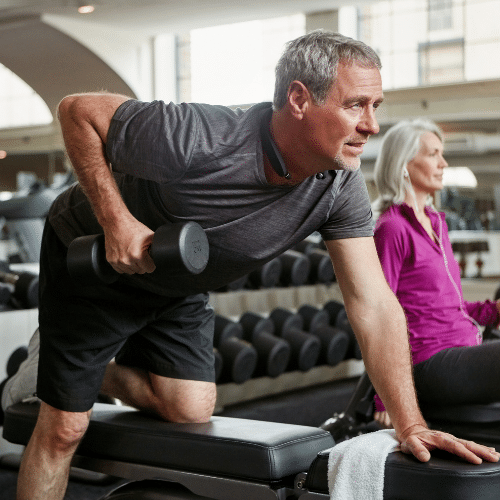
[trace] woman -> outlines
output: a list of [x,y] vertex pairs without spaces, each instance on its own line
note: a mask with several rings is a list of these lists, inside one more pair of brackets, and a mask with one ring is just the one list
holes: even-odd
[[[499,320],[500,301],[468,302],[463,299],[459,267],[454,257],[443,213],[436,212],[432,204],[433,195],[443,187],[443,171],[448,165],[443,156],[443,139],[441,130],[431,121],[419,119],[397,123],[385,134],[375,166],[375,181],[379,195],[373,206],[375,216],[379,215],[375,229],[375,243],[387,281],[399,300],[406,313],[414,367],[415,384],[420,404],[433,404],[487,403],[500,400],[500,342],[483,343],[479,325],[497,325]],[[375,419],[384,426],[390,426],[390,418],[377,396]]]

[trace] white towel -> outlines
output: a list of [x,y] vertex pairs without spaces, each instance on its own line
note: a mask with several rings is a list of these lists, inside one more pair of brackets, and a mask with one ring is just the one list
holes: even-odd
[[383,500],[384,477],[385,463],[388,454],[400,447],[394,430],[390,429],[364,434],[338,444],[333,447],[330,453],[328,467],[328,483],[331,500]]

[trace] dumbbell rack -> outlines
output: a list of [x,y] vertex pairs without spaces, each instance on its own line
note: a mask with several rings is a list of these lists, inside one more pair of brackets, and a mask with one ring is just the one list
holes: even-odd
[[[231,319],[238,320],[240,316],[246,312],[252,312],[267,316],[275,308],[282,307],[295,312],[304,304],[309,304],[320,308],[330,300],[343,301],[339,288],[336,282],[328,285],[324,284],[305,285],[290,287],[267,288],[258,290],[242,290],[217,293],[213,291],[210,295],[210,302],[216,313]],[[231,383],[217,384],[217,411],[221,411],[226,406],[277,394],[281,394],[288,391],[315,386],[332,381],[356,377],[362,374],[365,369],[362,360],[348,359],[333,367],[324,365],[316,366],[306,372],[294,371],[288,371],[275,378],[265,377],[252,378],[241,384]]]

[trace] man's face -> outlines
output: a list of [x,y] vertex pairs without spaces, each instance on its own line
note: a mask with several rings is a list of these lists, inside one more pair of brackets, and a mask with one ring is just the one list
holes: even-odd
[[366,68],[356,64],[351,65],[340,62],[338,66],[337,77],[324,103],[320,105],[312,104],[307,120],[309,141],[314,155],[331,162],[331,169],[356,170],[360,165],[360,155],[363,150],[363,146],[370,136],[379,132],[379,127],[375,117],[375,111],[383,99],[382,85],[380,73],[377,68]]

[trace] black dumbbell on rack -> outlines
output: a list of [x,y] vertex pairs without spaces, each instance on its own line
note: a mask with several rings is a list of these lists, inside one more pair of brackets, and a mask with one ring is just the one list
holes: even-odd
[[245,275],[233,281],[223,287],[214,291],[218,292],[232,292],[239,291],[245,288],[248,280],[248,275]]
[[348,351],[345,357],[361,360],[362,356],[361,351],[353,330],[349,322],[344,305],[340,301],[331,300],[324,304],[323,308],[328,312],[330,320],[330,325],[331,325],[348,333],[350,339]]
[[305,304],[299,308],[298,314],[302,316],[304,323],[304,329],[310,333],[317,336],[321,342],[321,347],[319,363],[334,366],[344,360],[347,354],[350,342],[348,333],[338,328],[331,326],[329,322],[329,315],[327,311],[323,309],[319,309],[311,305]]
[[223,316],[219,315],[215,315],[214,338],[214,346],[222,357],[222,366],[219,380],[221,383],[234,382],[240,384],[251,378],[257,366],[258,354],[256,348],[243,339],[243,328],[241,324]]
[[[158,268],[172,276],[179,276],[189,274],[199,274],[204,270],[208,262],[209,252],[209,246],[207,236],[199,224],[191,221],[184,223],[170,223],[159,227],[155,232],[150,250],[151,257]],[[98,234],[79,237],[72,241],[68,248],[67,260],[68,273],[75,279],[86,285],[101,283],[111,284],[119,278],[120,274],[116,272],[106,259],[104,235]]]
[[329,253],[317,244],[308,240],[304,240],[298,244],[293,249],[304,254],[310,259],[310,271],[308,281],[310,284],[321,283],[331,283],[336,281],[332,262]]
[[39,278],[38,274],[27,272],[14,272],[9,270],[8,272],[4,271],[0,271],[0,294],[1,304],[12,303],[16,308],[25,309],[34,308],[38,307],[38,300]]
[[239,322],[243,329],[244,338],[254,346],[258,354],[258,361],[255,376],[263,376],[276,377],[282,374],[286,369],[290,360],[291,350],[290,344],[285,340],[274,335],[275,328],[273,320],[252,312],[247,312],[240,317]]
[[269,317],[274,323],[276,335],[287,341],[291,347],[291,356],[288,369],[293,370],[308,371],[317,364],[321,348],[320,340],[314,335],[303,331],[303,320],[300,315],[279,307],[272,311]]
[[247,285],[250,289],[270,288],[277,286],[279,283],[282,271],[282,263],[280,258],[276,257],[263,265],[258,269],[249,273]]
[[311,266],[310,259],[303,253],[292,250],[288,250],[279,256],[282,266],[282,271],[280,281],[283,286],[300,286],[305,284],[308,282]]
[[215,382],[218,382],[222,373],[223,363],[223,359],[221,353],[214,346],[213,350],[214,354],[215,361],[214,359],[215,377]]

